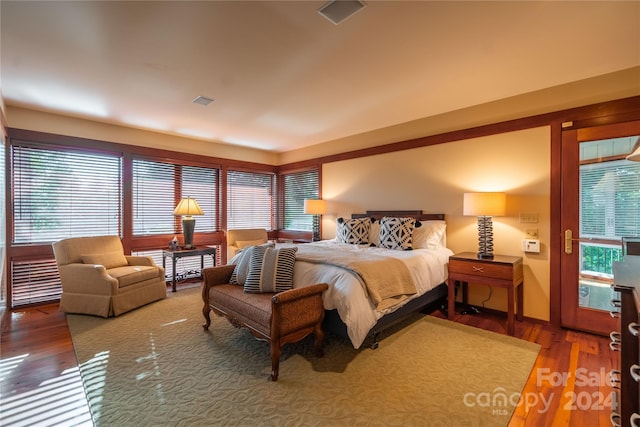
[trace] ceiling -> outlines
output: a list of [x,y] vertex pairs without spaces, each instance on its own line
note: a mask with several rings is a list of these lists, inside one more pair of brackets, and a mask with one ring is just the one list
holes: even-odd
[[[619,2],[575,1],[496,2],[366,1],[366,7],[336,26],[317,12],[325,1],[145,1],[141,2],[55,1],[36,2],[1,1],[1,89],[5,104],[205,140],[282,152],[609,73],[640,65],[640,1]],[[199,95],[216,99],[208,106],[191,103]]]

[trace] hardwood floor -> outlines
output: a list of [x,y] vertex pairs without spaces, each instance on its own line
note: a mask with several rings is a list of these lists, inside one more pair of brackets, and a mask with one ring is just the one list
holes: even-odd
[[[77,362],[66,320],[66,315],[59,312],[57,304],[11,312],[1,334],[0,388],[2,425],[92,425],[78,370]],[[520,396],[509,396],[520,400],[509,426],[610,426],[611,398],[613,390],[608,383],[609,371],[616,365],[615,354],[609,348],[609,338],[574,331],[553,329],[541,323],[526,320],[516,323],[515,337],[541,344],[540,353],[526,385]],[[505,317],[490,313],[471,315],[456,315],[456,322],[505,334]],[[441,312],[434,312],[434,316],[446,318]]]

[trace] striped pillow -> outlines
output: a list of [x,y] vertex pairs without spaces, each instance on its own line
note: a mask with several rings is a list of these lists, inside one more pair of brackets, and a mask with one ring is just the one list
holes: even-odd
[[[231,263],[236,265],[230,279],[230,283],[232,284],[244,286],[248,273],[251,256],[254,246],[248,246],[247,248],[241,249],[231,261]],[[273,247],[276,245],[272,242],[267,242],[261,246],[268,247]]]
[[293,278],[294,266],[296,258],[297,247],[276,248],[267,248],[260,246],[256,246],[252,250],[248,274],[244,284],[244,292],[249,293],[266,293],[281,292],[293,288]]

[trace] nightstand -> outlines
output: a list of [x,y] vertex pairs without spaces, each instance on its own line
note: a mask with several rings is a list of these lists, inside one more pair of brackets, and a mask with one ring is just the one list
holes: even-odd
[[468,283],[484,284],[507,289],[508,296],[507,319],[507,331],[509,335],[514,335],[516,313],[514,300],[517,300],[517,319],[522,321],[523,303],[523,263],[521,257],[496,255],[491,259],[479,259],[476,253],[466,252],[450,256],[448,267],[448,320],[453,320],[455,313],[455,282],[462,282],[462,300],[465,305],[468,301]]

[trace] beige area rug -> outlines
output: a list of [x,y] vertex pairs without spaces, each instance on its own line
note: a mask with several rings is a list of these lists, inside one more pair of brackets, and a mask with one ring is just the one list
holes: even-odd
[[401,329],[382,337],[379,348],[354,350],[351,344],[329,335],[325,341],[325,357],[315,358],[311,339],[284,348],[278,382],[269,382],[270,360],[268,344],[254,339],[247,331],[234,328],[224,319],[213,315],[210,332],[203,331],[200,289],[186,289],[162,300],[116,318],[109,319],[69,314],[68,320],[95,426],[376,426],[506,426],[539,351],[537,344],[427,316],[418,315]]

